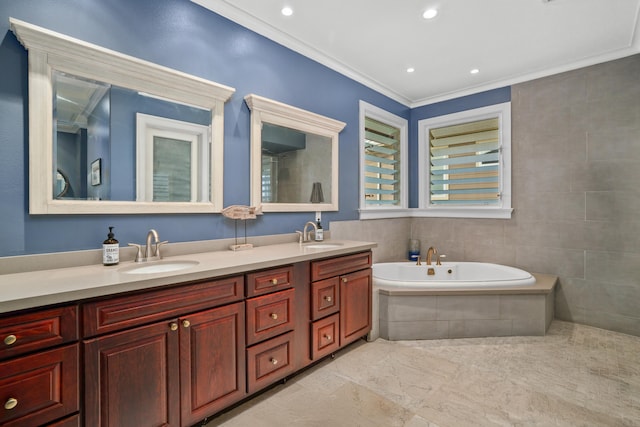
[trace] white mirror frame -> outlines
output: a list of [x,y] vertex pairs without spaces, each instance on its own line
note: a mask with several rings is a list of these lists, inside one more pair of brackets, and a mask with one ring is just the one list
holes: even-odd
[[[223,171],[224,103],[234,94],[235,89],[194,76],[72,38],[10,17],[10,28],[28,51],[29,83],[29,214],[155,214],[178,213],[207,213],[220,212],[223,207]],[[211,109],[211,197],[209,202],[160,202],[57,200],[53,198],[53,92],[51,74],[53,69],[63,72],[116,85],[181,103]]]
[[[253,94],[245,96],[245,101],[251,112],[251,206],[262,206],[263,212],[282,212],[337,211],[339,197],[339,158],[338,153],[339,133],[345,127],[346,123]],[[261,183],[262,157],[262,123],[268,123],[330,138],[331,142],[331,201],[323,203],[262,203]]]

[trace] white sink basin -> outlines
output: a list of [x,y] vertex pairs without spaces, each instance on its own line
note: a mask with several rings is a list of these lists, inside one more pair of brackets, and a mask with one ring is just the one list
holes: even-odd
[[187,269],[199,264],[198,261],[181,260],[183,261],[160,261],[130,266],[121,269],[121,272],[127,274],[152,274],[176,271]]
[[343,246],[343,243],[332,243],[326,242],[328,243],[318,243],[304,244],[303,247],[307,249],[324,249],[337,248]]

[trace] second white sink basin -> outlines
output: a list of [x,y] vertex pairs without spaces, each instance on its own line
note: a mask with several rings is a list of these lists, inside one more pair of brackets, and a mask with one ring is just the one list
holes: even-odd
[[176,271],[187,269],[199,264],[199,261],[180,260],[182,261],[160,261],[125,267],[120,271],[126,274],[152,274]]
[[309,249],[326,249],[335,248],[343,246],[343,243],[331,243],[328,242],[324,243],[318,243],[304,244],[303,247]]

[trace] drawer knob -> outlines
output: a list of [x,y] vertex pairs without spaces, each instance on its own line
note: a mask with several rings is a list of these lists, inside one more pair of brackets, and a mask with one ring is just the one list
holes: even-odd
[[4,407],[5,409],[10,410],[14,409],[17,405],[18,404],[18,400],[14,398],[10,398],[5,402]]
[[343,277],[342,280],[343,283],[347,283],[348,281],[349,280],[345,277]]
[[174,322],[173,322],[168,326],[170,326],[170,330],[172,331],[176,331],[178,328],[178,324]]
[[270,361],[273,365],[277,365],[278,364],[278,360],[275,358],[271,358]]
[[331,335],[325,334],[324,337],[325,339],[330,341],[332,339]]
[[186,328],[190,327],[190,321],[186,320],[183,320],[182,323],[183,327]]
[[325,296],[324,299],[325,300],[328,302],[331,302],[332,301],[332,297],[330,296]]
[[276,278],[275,278],[271,279],[272,286],[273,285],[277,285],[278,283],[278,279]]
[[6,345],[10,345],[14,344],[17,340],[17,337],[14,335],[12,334],[5,337],[4,342]]
[[272,313],[271,312],[270,317],[275,320],[279,318],[278,317],[277,313]]

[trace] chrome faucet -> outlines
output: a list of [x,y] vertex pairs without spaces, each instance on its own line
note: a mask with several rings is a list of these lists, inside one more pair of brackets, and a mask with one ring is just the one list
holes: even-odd
[[137,253],[135,258],[135,262],[144,262],[163,259],[161,255],[160,250],[161,245],[168,243],[168,241],[164,241],[160,242],[158,232],[154,229],[150,229],[147,235],[146,240],[146,245],[144,249],[144,254],[143,256],[142,245],[131,243],[127,244],[130,246],[133,246],[137,248]]
[[433,255],[437,255],[437,250],[433,247],[429,247],[429,248],[426,255],[426,262],[428,266],[432,265],[432,257]]
[[308,226],[312,226],[314,233],[317,232],[317,227],[316,223],[312,221],[308,221],[305,225],[303,229],[302,237],[302,241],[303,243],[311,241],[310,236],[310,231],[308,231]]
[[[151,258],[156,256],[158,251],[159,235],[155,229],[150,229],[147,235],[146,240],[145,254],[145,258]],[[152,240],[153,239],[154,246],[152,249]]]

